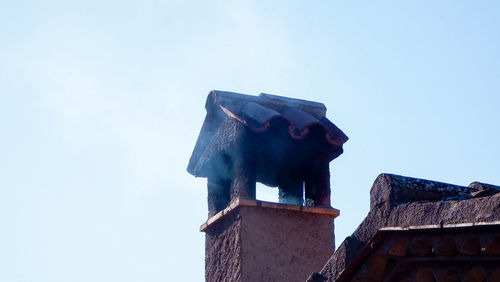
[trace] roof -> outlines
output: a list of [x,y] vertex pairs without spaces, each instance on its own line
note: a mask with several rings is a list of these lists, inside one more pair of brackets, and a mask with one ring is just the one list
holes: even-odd
[[[229,130],[247,131],[256,136],[260,139],[258,145],[262,147],[272,146],[273,140],[283,137],[277,133],[284,131],[288,133],[286,143],[289,148],[293,147],[298,150],[296,144],[310,144],[314,143],[317,148],[328,153],[330,160],[341,154],[343,145],[349,138],[326,117],[326,107],[321,103],[285,97],[262,93],[258,96],[247,95],[230,92],[213,90],[208,95],[205,106],[207,114],[188,165],[188,172],[196,176],[207,177],[211,174],[210,167],[215,166],[214,161],[224,152],[230,150],[233,143],[237,142],[238,133]],[[276,148],[267,151],[272,153]]]
[[[489,266],[481,261],[496,259],[495,270],[500,259],[499,235],[500,229],[500,186],[474,182],[467,187],[420,179],[389,174],[380,174],[371,188],[371,203],[370,212],[352,235],[346,238],[320,272],[311,276],[310,281],[351,281],[359,278],[377,280],[382,277],[391,281],[390,277],[385,275],[397,275],[403,266],[411,275],[453,275],[460,274],[467,275],[482,272],[476,268],[468,268],[458,272],[439,272],[430,271],[429,265],[437,265],[438,260],[441,264],[448,262],[456,263],[476,261],[479,266]],[[480,241],[480,252],[472,254],[463,251],[463,246],[471,238],[480,238],[473,242]],[[407,248],[418,246],[419,242],[416,238],[428,238],[428,253],[407,252]],[[398,242],[405,242],[404,255],[394,257],[389,251]],[[424,266],[424,272],[418,272],[409,265]],[[440,253],[441,247],[446,240],[448,253]],[[491,235],[477,235],[479,231]],[[492,253],[499,256],[491,258]],[[455,256],[448,260],[446,256]],[[370,265],[373,272],[369,273]],[[493,247],[499,250],[491,251]],[[486,257],[479,256],[486,253]]]
[[456,224],[411,226],[407,228],[381,228],[360,251],[356,257],[343,269],[335,279],[317,273],[314,281],[453,281],[500,281],[500,221],[493,222],[480,222],[468,224]]

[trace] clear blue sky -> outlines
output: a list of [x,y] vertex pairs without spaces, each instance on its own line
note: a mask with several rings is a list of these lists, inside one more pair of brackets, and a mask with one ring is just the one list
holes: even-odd
[[[369,210],[369,190],[378,173],[387,172],[465,185],[475,180],[499,184],[500,136],[500,7],[497,1],[203,1],[1,1],[0,13],[0,282],[185,281],[204,281],[204,235],[197,230],[206,217],[206,180],[193,178],[185,169],[205,114],[205,97],[212,88],[249,94],[270,93],[323,102],[328,108],[327,116],[350,136],[343,155],[332,163],[332,205],[342,211],[335,228],[337,245],[356,228]],[[258,191],[260,199],[276,199],[275,190],[269,188]]]

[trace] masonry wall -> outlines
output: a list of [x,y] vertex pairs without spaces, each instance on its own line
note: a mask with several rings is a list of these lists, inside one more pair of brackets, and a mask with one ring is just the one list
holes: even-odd
[[299,211],[299,206],[294,210],[256,206],[238,206],[229,214],[223,216],[206,228],[206,281],[304,281],[313,273],[319,271],[334,251],[333,218],[324,215]]
[[235,213],[228,216],[222,220],[212,225],[210,229],[206,231],[205,250],[205,273],[206,281],[241,281],[241,259],[240,254],[241,246],[239,238],[239,235],[241,227],[241,222],[239,214]]

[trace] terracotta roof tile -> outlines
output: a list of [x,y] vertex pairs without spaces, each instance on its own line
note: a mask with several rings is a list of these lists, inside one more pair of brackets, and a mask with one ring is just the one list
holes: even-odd
[[264,133],[273,125],[279,129],[288,131],[291,142],[310,138],[319,140],[325,150],[335,150],[336,154],[331,154],[331,160],[342,152],[342,145],[348,140],[347,136],[326,117],[326,107],[321,103],[261,93],[259,96],[246,95],[232,92],[214,90],[209,93],[206,103],[207,114],[188,166],[188,170],[192,175],[206,177],[205,166],[209,165],[210,161],[202,158],[212,159],[217,153],[213,148],[216,144],[217,133],[225,125],[224,120],[230,118],[238,122],[256,133]]

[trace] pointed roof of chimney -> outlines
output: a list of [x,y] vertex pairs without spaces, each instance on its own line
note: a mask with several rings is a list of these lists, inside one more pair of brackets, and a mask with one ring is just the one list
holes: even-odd
[[325,150],[335,151],[337,153],[331,154],[330,161],[342,153],[342,146],[349,138],[326,117],[326,107],[321,103],[285,97],[262,93],[258,96],[248,95],[224,91],[213,90],[208,95],[205,106],[207,114],[188,166],[188,172],[196,176],[207,177],[207,166],[209,162],[208,158],[212,158],[214,154],[215,139],[220,137],[218,133],[223,125],[223,121],[229,118],[241,124],[255,133],[264,133],[274,126],[288,131],[290,142],[312,138],[321,139]]

